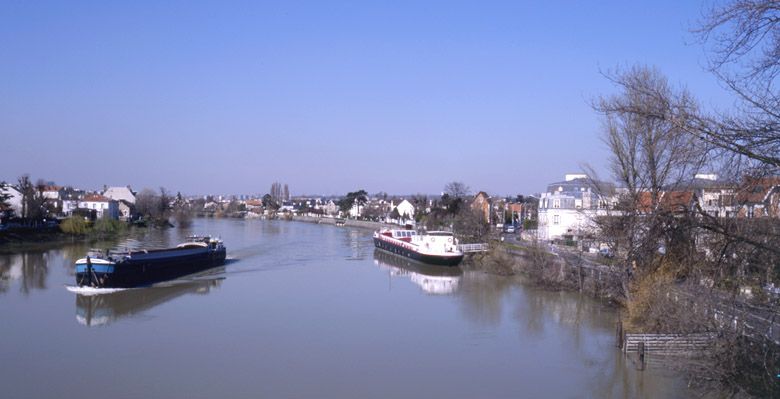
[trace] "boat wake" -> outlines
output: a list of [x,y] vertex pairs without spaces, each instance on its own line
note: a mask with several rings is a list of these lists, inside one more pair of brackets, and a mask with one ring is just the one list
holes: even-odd
[[83,286],[65,285],[66,289],[71,292],[81,295],[87,296],[94,295],[98,295],[109,294],[130,289],[131,288],[99,288]]

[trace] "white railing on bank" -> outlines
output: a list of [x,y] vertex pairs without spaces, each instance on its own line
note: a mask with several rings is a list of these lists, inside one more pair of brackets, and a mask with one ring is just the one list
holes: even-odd
[[489,247],[488,243],[475,243],[471,244],[462,244],[458,245],[458,248],[461,252],[466,253],[484,252],[488,251]]

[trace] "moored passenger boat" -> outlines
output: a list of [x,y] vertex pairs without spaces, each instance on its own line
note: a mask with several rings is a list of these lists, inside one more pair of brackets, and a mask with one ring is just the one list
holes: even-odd
[[145,286],[200,272],[204,270],[222,265],[226,257],[226,249],[221,240],[205,236],[193,236],[183,243],[174,248],[114,253],[91,253],[87,256],[76,261],[76,285],[100,288],[127,288]]
[[384,229],[374,233],[373,239],[376,247],[389,252],[428,264],[448,266],[456,266],[462,261],[464,254],[458,248],[458,242],[451,232],[441,231],[431,231],[421,235],[412,230],[398,230]]

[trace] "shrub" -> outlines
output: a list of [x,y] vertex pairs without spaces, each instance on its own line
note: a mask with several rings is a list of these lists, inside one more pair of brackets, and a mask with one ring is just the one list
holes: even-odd
[[60,223],[59,227],[61,231],[67,234],[76,235],[81,235],[86,234],[89,229],[89,224],[83,217],[75,216],[67,219]]
[[118,232],[123,230],[126,228],[126,224],[120,221],[112,219],[106,218],[101,218],[94,223],[93,230],[95,233],[104,234],[109,234]]

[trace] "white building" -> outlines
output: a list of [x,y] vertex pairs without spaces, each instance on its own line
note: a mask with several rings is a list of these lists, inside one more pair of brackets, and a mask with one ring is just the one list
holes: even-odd
[[564,181],[549,184],[546,192],[542,194],[539,201],[537,239],[546,241],[564,238],[564,236],[576,239],[592,231],[594,227],[593,218],[600,215],[606,215],[608,209],[616,202],[613,184],[594,181],[584,174],[567,174]]
[[400,215],[404,218],[409,219],[413,219],[415,212],[415,208],[408,200],[403,200],[395,207]]
[[79,205],[79,200],[75,199],[66,199],[62,201],[62,214],[68,216],[72,215],[72,214],[74,210],[78,209]]
[[124,221],[130,220],[134,210],[134,205],[124,200],[118,200],[117,203],[119,215],[119,218]]
[[44,198],[54,203],[55,203],[61,199],[62,188],[57,186],[45,186],[42,193]]
[[696,174],[690,188],[696,193],[698,204],[702,211],[714,217],[731,217],[736,216],[739,207],[735,200],[735,190],[736,184],[720,180],[716,174]]
[[356,218],[361,215],[365,206],[360,204],[356,201],[353,205],[349,210],[348,213],[350,217],[355,218]]
[[[386,223],[403,224],[414,223],[415,208],[409,201],[404,199],[399,204],[394,206],[391,200],[390,207],[391,210],[386,219]],[[391,216],[391,214],[394,214],[393,210],[394,208],[397,212],[400,218],[396,219]]]
[[322,210],[325,215],[333,215],[337,214],[338,210],[338,207],[333,200],[329,200],[325,203],[316,205],[315,208],[320,209]]
[[124,200],[131,204],[135,204],[136,200],[135,194],[128,185],[124,187],[110,187],[104,190],[103,196],[117,201]]
[[105,218],[118,219],[119,217],[119,213],[118,202],[116,201],[100,195],[89,195],[78,201],[78,208],[92,210],[96,211],[96,217],[100,218],[107,217]]

